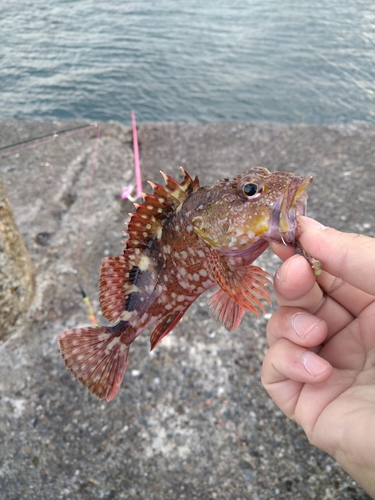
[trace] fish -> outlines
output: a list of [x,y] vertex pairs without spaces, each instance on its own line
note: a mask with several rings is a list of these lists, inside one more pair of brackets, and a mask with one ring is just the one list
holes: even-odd
[[192,303],[203,293],[217,285],[216,291],[207,300],[214,317],[230,332],[239,326],[246,310],[258,316],[266,311],[262,300],[270,303],[270,293],[266,285],[272,283],[268,274],[253,263],[273,241],[295,245],[296,252],[304,255],[318,274],[321,264],[307,254],[298,241],[297,216],[306,213],[307,190],[312,181],[312,177],[277,171],[271,172],[263,167],[254,167],[231,178],[224,178],[209,186],[201,186],[197,176],[193,178],[181,167],[183,178],[181,182],[162,172],[165,186],[149,181],[153,194],[143,194],[143,203],[137,204],[127,223],[125,247],[120,255],[105,257],[101,262],[99,285],[99,301],[103,315],[113,326],[73,328],[60,333],[57,338],[64,363],[77,380],[99,399],[113,400],[119,390],[125,373],[131,344],[146,328],[153,327],[150,337],[151,351],[176,326]]

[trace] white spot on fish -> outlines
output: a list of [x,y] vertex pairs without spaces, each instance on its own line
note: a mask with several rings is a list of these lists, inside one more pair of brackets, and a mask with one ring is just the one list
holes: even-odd
[[179,280],[179,285],[183,288],[189,290],[190,290],[195,287],[193,286],[187,282],[183,280],[181,280],[180,282]]
[[[139,288],[135,285],[133,285],[126,290],[126,295],[129,295],[135,292],[139,291]],[[114,290],[115,292],[115,289]]]
[[124,311],[121,315],[121,320],[126,321],[128,321],[132,316],[134,312],[136,315],[136,311]]
[[118,337],[114,337],[112,341],[108,344],[105,350],[106,354],[110,354],[109,353],[112,349],[120,340],[120,338]]
[[128,349],[128,346],[125,344],[121,343],[120,352],[122,353]]

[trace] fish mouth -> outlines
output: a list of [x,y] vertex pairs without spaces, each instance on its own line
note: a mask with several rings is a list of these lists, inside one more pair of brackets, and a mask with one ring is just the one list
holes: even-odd
[[271,239],[279,241],[283,240],[286,242],[294,242],[297,236],[297,221],[296,219],[297,215],[306,215],[307,200],[308,196],[306,192],[312,182],[313,178],[312,176],[307,176],[305,177],[295,177],[288,185],[283,195],[274,206],[272,215],[271,228]]

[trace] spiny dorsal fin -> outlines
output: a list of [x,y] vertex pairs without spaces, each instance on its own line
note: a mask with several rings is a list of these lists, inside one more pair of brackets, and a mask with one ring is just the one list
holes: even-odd
[[197,176],[193,180],[187,172],[181,167],[180,167],[184,176],[183,182],[179,183],[174,179],[168,175],[161,171],[161,175],[162,175],[165,181],[166,185],[164,189],[171,195],[178,200],[178,204],[182,203],[186,199],[188,195],[195,191],[199,188],[199,180]]
[[163,220],[174,210],[184,202],[188,195],[196,191],[199,187],[199,181],[196,175],[194,181],[183,168],[184,179],[180,184],[171,177],[162,173],[166,183],[166,187],[150,182],[149,183],[153,189],[153,194],[143,194],[143,204],[135,204],[136,212],[130,215],[130,221],[127,223],[128,229],[125,233],[128,237],[124,251],[125,254],[133,253],[137,249],[142,250],[150,246],[150,242],[161,237]]

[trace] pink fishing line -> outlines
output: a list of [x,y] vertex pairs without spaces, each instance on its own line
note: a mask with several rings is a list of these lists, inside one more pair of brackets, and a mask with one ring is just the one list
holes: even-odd
[[131,201],[131,196],[130,196],[132,191],[134,187],[133,185],[128,185],[130,186],[125,187],[122,192],[121,194],[121,198],[124,199],[125,199],[129,198]]
[[142,182],[141,173],[139,152],[137,130],[135,112],[131,110],[132,131],[133,139],[133,144],[134,164],[136,184],[136,195],[134,199],[131,195],[134,185],[130,185],[123,188],[121,195],[121,199],[128,199],[134,202],[138,198],[142,198]]

